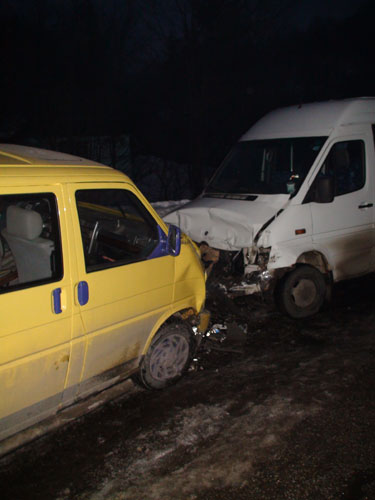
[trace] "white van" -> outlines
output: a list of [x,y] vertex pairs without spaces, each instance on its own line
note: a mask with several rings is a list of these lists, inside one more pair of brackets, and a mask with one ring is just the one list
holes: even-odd
[[176,224],[196,242],[205,243],[230,259],[233,266],[241,269],[242,284],[232,289],[249,294],[269,289],[273,291],[282,310],[292,317],[299,318],[309,316],[319,310],[328,294],[331,283],[375,271],[375,214],[374,207],[375,185],[375,160],[374,145],[375,123],[375,97],[365,97],[299,105],[276,110],[266,115],[245,133],[226,158],[200,197],[164,218],[167,222]]

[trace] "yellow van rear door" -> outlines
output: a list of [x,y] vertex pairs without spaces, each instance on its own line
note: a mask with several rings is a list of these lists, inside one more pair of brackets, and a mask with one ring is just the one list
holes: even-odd
[[0,315],[1,319],[0,340],[0,439],[33,423],[57,408],[61,399],[68,370],[70,355],[72,287],[69,271],[66,228],[62,203],[62,190],[57,186],[43,186],[24,189],[2,188],[0,196],[0,231],[1,235],[0,258]]

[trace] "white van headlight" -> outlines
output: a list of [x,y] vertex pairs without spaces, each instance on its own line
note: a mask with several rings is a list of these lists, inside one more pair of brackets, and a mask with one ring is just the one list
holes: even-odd
[[266,267],[268,263],[271,250],[271,246],[266,248],[262,247],[258,249],[257,259],[256,260],[256,264],[262,269],[266,268]]

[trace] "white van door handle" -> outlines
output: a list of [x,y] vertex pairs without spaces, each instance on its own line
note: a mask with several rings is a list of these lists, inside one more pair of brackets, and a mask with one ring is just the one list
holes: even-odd
[[373,203],[363,203],[359,205],[358,208],[361,209],[365,208],[369,208],[373,207]]

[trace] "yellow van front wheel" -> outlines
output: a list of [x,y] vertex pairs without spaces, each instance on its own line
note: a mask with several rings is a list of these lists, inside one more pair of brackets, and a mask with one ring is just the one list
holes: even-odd
[[142,361],[138,375],[138,381],[145,387],[149,389],[162,389],[174,383],[181,378],[189,367],[194,349],[194,342],[191,330],[187,324],[183,323],[165,324],[156,335],[153,340],[145,356]]

